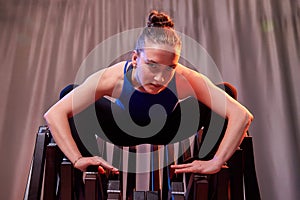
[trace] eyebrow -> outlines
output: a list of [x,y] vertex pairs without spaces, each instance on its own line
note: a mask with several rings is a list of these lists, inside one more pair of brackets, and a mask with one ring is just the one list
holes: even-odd
[[[159,64],[159,63],[153,60],[149,59],[146,58],[146,62],[155,63],[155,64]],[[169,67],[174,68],[178,65],[176,64],[171,64],[173,65],[168,65]]]
[[146,62],[152,62],[153,63],[158,64],[156,61],[146,58]]

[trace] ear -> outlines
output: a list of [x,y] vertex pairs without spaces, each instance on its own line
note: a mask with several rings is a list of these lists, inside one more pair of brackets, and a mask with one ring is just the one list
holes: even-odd
[[132,54],[132,63],[133,67],[136,67],[137,65],[137,60],[139,56],[137,51],[135,49]]

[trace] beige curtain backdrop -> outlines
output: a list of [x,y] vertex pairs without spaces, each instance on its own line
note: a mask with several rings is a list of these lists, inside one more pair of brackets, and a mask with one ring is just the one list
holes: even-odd
[[262,199],[295,200],[300,198],[300,164],[299,159],[300,135],[300,96],[298,87],[300,83],[300,0],[167,0],[163,1],[155,0],[108,0],[0,0],[0,104],[0,199],[23,199],[37,131],[39,126],[45,124],[43,113],[57,101],[60,90],[69,83],[73,83],[81,64],[90,52],[100,43],[119,32],[143,27],[148,13],[151,9],[161,10],[171,15],[175,22],[176,30],[189,36],[202,45],[213,59],[222,75],[224,81],[230,82],[237,87],[240,101],[251,110],[256,117],[249,131],[254,138],[255,161]]

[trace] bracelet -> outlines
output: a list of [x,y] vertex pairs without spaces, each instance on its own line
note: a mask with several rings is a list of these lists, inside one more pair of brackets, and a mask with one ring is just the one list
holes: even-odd
[[79,157],[74,161],[73,165],[74,167],[76,163],[82,158],[84,157],[81,156]]

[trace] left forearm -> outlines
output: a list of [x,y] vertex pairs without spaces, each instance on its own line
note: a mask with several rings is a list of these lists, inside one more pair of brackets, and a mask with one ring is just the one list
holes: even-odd
[[221,164],[225,163],[232,155],[238,147],[244,137],[253,118],[252,114],[247,110],[244,108],[238,108],[233,114],[229,116],[227,128],[223,139],[214,157],[214,159],[218,161]]

